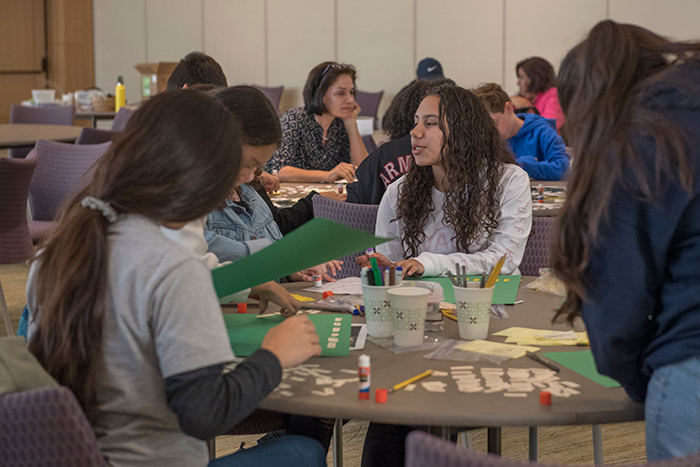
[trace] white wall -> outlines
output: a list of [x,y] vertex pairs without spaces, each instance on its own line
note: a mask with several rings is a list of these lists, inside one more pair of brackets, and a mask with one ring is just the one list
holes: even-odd
[[358,72],[357,87],[367,91],[386,91],[379,111],[381,116],[396,92],[413,79],[417,62],[428,55],[440,60],[446,75],[467,88],[488,81],[499,82],[510,94],[516,91],[514,66],[518,61],[533,55],[543,56],[557,68],[562,58],[598,21],[608,18],[618,21],[634,23],[678,40],[700,39],[700,0],[676,0],[669,2],[653,0],[121,0],[94,0],[96,85],[107,90],[113,90],[118,75],[124,75],[129,102],[140,98],[139,74],[133,67],[138,62],[176,61],[191,51],[200,50],[211,55],[222,65],[230,84],[285,85],[285,92],[281,104],[283,110],[302,103],[301,92],[309,70],[321,61],[334,60],[354,64]]

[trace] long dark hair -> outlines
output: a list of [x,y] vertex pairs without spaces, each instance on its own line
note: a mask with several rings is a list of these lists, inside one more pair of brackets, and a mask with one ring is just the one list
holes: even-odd
[[500,210],[500,195],[502,191],[500,180],[503,173],[503,163],[514,162],[507,149],[493,121],[479,99],[469,91],[453,84],[445,84],[431,90],[429,94],[439,97],[439,127],[445,136],[441,150],[442,162],[446,173],[445,188],[445,201],[442,207],[433,206],[431,192],[434,182],[432,167],[412,164],[405,176],[405,182],[400,186],[398,196],[397,219],[403,220],[405,227],[400,235],[406,257],[416,257],[419,253],[419,247],[426,237],[424,230],[433,209],[443,209],[445,222],[455,228],[458,251],[469,252],[470,245],[489,231],[497,227]]
[[414,120],[415,113],[424,97],[431,88],[444,84],[456,84],[451,79],[443,78],[439,78],[432,80],[415,80],[400,90],[398,94],[393,99],[382,120],[382,128],[388,135],[391,141],[402,137],[408,134],[415,125]]
[[[589,263],[591,247],[597,242],[601,225],[607,221],[609,204],[615,187],[619,187],[644,202],[653,202],[658,192],[669,182],[677,183],[690,194],[693,184],[692,173],[684,144],[686,140],[676,127],[657,111],[641,104],[642,94],[650,85],[663,79],[676,61],[698,60],[690,54],[700,52],[700,43],[673,43],[645,29],[636,26],[604,21],[593,27],[587,38],[569,52],[561,65],[558,81],[560,102],[567,118],[576,165],[567,189],[567,200],[557,220],[552,248],[552,263],[558,276],[567,284],[568,298],[554,319],[564,317],[571,323],[580,312],[587,287],[584,274]],[[655,153],[651,170],[633,144],[641,138],[649,138]]]
[[241,147],[238,125],[231,113],[209,96],[197,91],[177,90],[156,95],[144,104],[129,121],[124,133],[96,164],[93,178],[87,186],[67,203],[57,228],[40,248],[39,265],[36,280],[36,316],[38,323],[29,345],[30,350],[49,373],[61,384],[72,390],[88,416],[94,417],[97,377],[102,358],[102,334],[108,287],[109,256],[107,234],[109,223],[101,213],[81,206],[82,198],[89,196],[106,201],[119,213],[137,213],[160,222],[187,222],[205,215],[219,206],[234,185],[240,168]]
[[530,84],[526,92],[539,93],[543,92],[552,87],[557,86],[556,78],[556,74],[552,65],[545,59],[541,57],[531,57],[521,61],[516,64],[516,77],[519,69],[522,68],[524,72],[530,80]]

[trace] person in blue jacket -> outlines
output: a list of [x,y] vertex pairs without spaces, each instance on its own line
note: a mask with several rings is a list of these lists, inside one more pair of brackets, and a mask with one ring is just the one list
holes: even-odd
[[674,43],[638,26],[605,21],[595,26],[586,39],[569,52],[559,68],[559,94],[571,133],[577,164],[567,190],[567,198],[553,236],[552,254],[554,270],[567,286],[568,297],[556,316],[571,322],[580,315],[588,330],[592,350],[598,371],[619,381],[631,398],[645,404],[648,461],[684,456],[700,450],[700,42]]
[[508,144],[515,156],[517,162],[528,174],[533,180],[562,180],[569,167],[569,159],[563,139],[557,134],[555,121],[533,114],[516,114],[513,104],[505,91],[497,83],[486,83],[472,91],[481,99],[497,126],[501,135]]

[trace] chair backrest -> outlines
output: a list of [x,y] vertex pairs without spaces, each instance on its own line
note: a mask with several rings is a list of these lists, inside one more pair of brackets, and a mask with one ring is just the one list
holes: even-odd
[[32,465],[70,465],[76,467],[106,467],[107,464],[101,452],[95,435],[87,419],[71,391],[64,387],[53,388],[11,393],[0,396],[0,464],[5,467]]
[[362,140],[365,146],[368,153],[369,155],[377,149],[377,146],[375,141],[372,135],[364,135],[363,137],[362,135]]
[[90,144],[100,144],[108,142],[113,140],[120,132],[107,130],[97,129],[86,127],[81,130],[81,132],[76,141],[75,144],[81,145]]
[[27,203],[29,188],[37,162],[36,160],[0,158],[0,264],[20,263],[33,257],[33,248],[27,221]]
[[89,145],[77,145],[45,140],[39,140],[27,158],[37,158],[37,166],[29,189],[29,202],[33,220],[53,221],[62,202],[71,195],[84,187],[91,177],[90,167],[105,153],[112,143],[108,143]]
[[550,268],[551,233],[556,217],[532,217],[532,232],[527,242],[522,260],[519,268],[522,275],[531,276],[539,276],[539,268]]
[[[406,439],[406,452],[405,467],[421,467],[433,465],[443,467],[544,467],[546,464],[509,459],[493,454],[485,454],[472,449],[466,449],[432,435],[419,431],[412,431]],[[700,467],[700,454],[696,453],[683,457],[670,459],[641,464],[637,464],[637,467]],[[626,467],[634,467],[630,465]]]
[[135,113],[137,109],[134,109],[125,107],[121,107],[117,113],[113,121],[111,129],[113,131],[120,131],[124,130],[130,118]]
[[359,116],[366,116],[374,118],[374,128],[378,130],[378,110],[380,102],[384,92],[383,90],[376,93],[366,92],[356,90],[355,97],[355,101],[357,102],[361,109]]
[[[73,106],[37,107],[33,107],[17,105],[12,105],[10,113],[9,123],[40,124],[73,125],[75,110]],[[14,148],[9,150],[9,156],[12,158],[25,158],[31,149],[31,147]]]
[[[375,230],[378,205],[367,205],[347,203],[334,200],[317,195],[312,198],[314,213],[314,217],[319,217],[329,219],[350,227],[370,233],[374,235]],[[344,261],[342,269],[338,275],[339,278],[348,277],[359,277],[361,268],[356,265],[354,261],[358,254],[354,254],[337,259]]]
[[282,95],[284,90],[284,86],[274,87],[268,87],[257,85],[252,85],[261,91],[270,101],[275,109],[278,110]]

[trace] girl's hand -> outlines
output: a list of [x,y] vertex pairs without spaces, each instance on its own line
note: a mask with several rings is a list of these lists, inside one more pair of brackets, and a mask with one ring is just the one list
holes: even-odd
[[321,347],[319,344],[319,338],[316,332],[313,324],[309,318],[305,316],[295,316],[284,320],[282,323],[270,329],[263,340],[261,348],[265,349],[273,353],[278,359],[282,368],[288,368],[304,362],[309,358],[321,354]]
[[398,267],[402,267],[404,276],[412,276],[419,277],[423,274],[425,270],[424,265],[415,259],[409,259],[405,260],[399,261],[394,264]]
[[355,125],[356,120],[358,116],[361,111],[361,108],[357,102],[354,102],[354,105],[351,116],[345,119],[343,119],[345,125]]
[[332,274],[332,276],[336,276],[337,272],[341,270],[342,261],[337,260],[333,260],[293,274],[289,277],[296,281],[313,281],[313,275],[318,275],[322,276],[322,279],[326,281],[335,282],[335,278],[331,277],[328,273]]
[[351,182],[355,179],[355,170],[353,165],[349,163],[341,162],[335,167],[326,173],[323,181],[330,183],[334,182],[340,179],[344,179]]
[[288,291],[280,285],[273,281],[270,281],[263,284],[256,286],[251,289],[251,294],[257,294],[260,298],[260,315],[265,312],[270,302],[274,303],[281,307],[280,313],[284,316],[291,316],[296,314],[301,307],[301,303],[292,297]]
[[370,258],[372,257],[376,258],[379,267],[390,267],[393,263],[388,258],[381,254],[375,252],[371,255],[361,255],[355,258],[355,262],[358,266],[363,267],[371,267]]
[[278,177],[263,171],[260,176],[264,187],[265,187],[266,192],[271,194],[279,191],[280,187],[280,183]]

